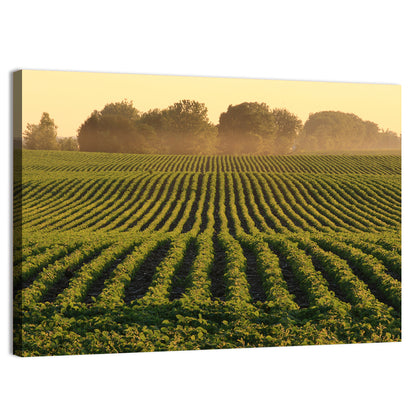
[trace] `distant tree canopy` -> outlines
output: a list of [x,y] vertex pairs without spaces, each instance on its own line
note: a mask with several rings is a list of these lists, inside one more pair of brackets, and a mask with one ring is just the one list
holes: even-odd
[[124,100],[120,102],[107,104],[100,112],[102,116],[117,116],[128,119],[134,121],[138,120],[140,118],[140,114],[138,110],[134,107],[132,101],[128,102],[125,98]]
[[125,153],[147,153],[156,133],[151,128],[143,128],[140,123],[140,116],[138,110],[134,108],[132,103],[125,100],[121,102],[108,104],[100,111],[95,110],[86,121],[82,124],[78,130],[78,141],[80,150],[85,151]]
[[303,125],[301,120],[294,114],[285,109],[273,109],[273,114],[276,130],[273,139],[271,148],[268,153],[274,153],[285,154],[291,152],[294,146],[295,140],[302,129]]
[[304,126],[298,141],[298,150],[309,151],[361,150],[382,149],[391,149],[400,147],[400,140],[397,134],[390,131],[386,132],[380,131],[378,125],[370,121],[365,121],[354,114],[337,111],[322,111],[310,115]]
[[55,124],[53,119],[51,119],[48,113],[44,112],[41,117],[40,124],[30,124],[28,123],[25,131],[23,134],[23,146],[28,149],[49,150],[54,150],[58,149],[57,138],[57,127]]
[[[144,113],[139,112],[130,101],[124,100],[120,102],[107,104],[101,111],[95,110],[90,116],[78,129],[78,144],[81,151],[136,153],[182,154],[287,154],[293,152],[307,152],[311,151],[328,152],[350,150],[395,149],[400,148],[400,136],[389,130],[380,130],[377,124],[363,120],[354,114],[337,111],[324,111],[311,114],[305,124],[294,114],[283,108],[271,109],[266,103],[248,102],[228,106],[227,110],[220,115],[217,127],[208,120],[208,110],[205,104],[193,100],[183,99],[164,109],[152,109]],[[56,126],[45,112],[39,125],[29,125],[25,135],[26,148],[57,148],[56,139]],[[59,148],[71,150],[75,149],[75,143],[59,140]]]
[[217,129],[208,119],[208,111],[205,104],[190,100],[182,100],[174,104],[163,110],[155,109],[141,115],[141,122],[150,126],[154,129],[160,140],[163,151],[167,153],[178,154],[200,154],[215,153],[215,149],[217,133]]
[[302,126],[301,120],[295,115],[284,109],[275,109],[272,111],[267,104],[254,102],[245,102],[237,105],[230,105],[225,113],[221,114],[218,127],[219,137],[219,148],[223,153],[230,154],[254,154],[287,153],[291,151],[294,141]]
[[106,105],[101,111],[94,111],[78,130],[78,140],[81,151],[141,153],[176,153],[181,154],[186,153],[193,154],[214,153],[213,147],[217,134],[217,128],[208,121],[206,105],[190,100],[182,100],[163,110],[155,109],[143,114],[133,107],[133,103],[125,101]]
[[246,102],[236,105],[230,105],[226,111],[220,115],[218,128],[220,143],[220,148],[224,154],[258,153],[262,149],[263,141],[269,139],[273,133],[273,117],[268,106],[264,103],[250,102]]

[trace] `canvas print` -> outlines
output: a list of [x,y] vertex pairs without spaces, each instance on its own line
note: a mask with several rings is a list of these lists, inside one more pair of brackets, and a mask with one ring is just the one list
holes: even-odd
[[14,73],[14,145],[13,326],[14,354],[32,356],[340,344],[401,341],[401,132],[400,85],[391,85],[74,72],[25,70]]

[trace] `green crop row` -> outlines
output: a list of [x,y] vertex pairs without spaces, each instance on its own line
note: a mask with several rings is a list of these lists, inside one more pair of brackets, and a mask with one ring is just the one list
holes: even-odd
[[170,172],[176,171],[187,172],[248,172],[252,171],[261,172],[269,172],[292,173],[297,172],[343,174],[353,173],[358,174],[377,174],[381,175],[400,174],[401,160],[399,155],[300,155],[278,156],[227,156],[153,155],[139,155],[92,153],[49,152],[45,151],[40,152],[23,150],[23,162],[27,167],[28,172],[37,170],[56,173],[84,171],[94,173],[104,172],[135,171],[148,170]]

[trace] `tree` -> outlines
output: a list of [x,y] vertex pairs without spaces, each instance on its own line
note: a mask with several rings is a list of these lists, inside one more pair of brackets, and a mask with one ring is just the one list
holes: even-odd
[[287,109],[282,108],[280,109],[274,109],[273,114],[275,121],[277,129],[277,136],[293,136],[297,134],[301,131],[302,127],[302,121],[294,114],[289,112]]
[[227,154],[251,154],[255,153],[268,154],[273,154],[277,153],[282,154],[288,153],[292,150],[295,139],[302,127],[302,122],[296,115],[291,113],[285,109],[278,109],[270,110],[266,103],[249,102],[245,102],[237,105],[230,105],[225,113],[221,113],[219,127],[219,135],[222,151]]
[[338,111],[322,111],[310,115],[304,126],[299,144],[302,150],[323,151],[354,150],[365,150],[379,147],[379,129],[376,123],[363,120],[356,115],[351,113],[345,113]]
[[208,119],[208,111],[205,104],[192,100],[184,99],[162,110],[157,109],[151,110],[141,115],[140,122],[152,126],[160,141],[159,144],[161,151],[174,154],[201,154],[214,153],[215,149],[217,133],[217,129]]
[[140,120],[140,113],[134,108],[133,103],[125,100],[121,102],[108,104],[100,111],[95,110],[86,121],[82,124],[78,130],[78,140],[80,151],[110,152],[119,153],[147,153],[155,150],[153,143],[156,137],[154,130],[150,126],[146,126]]
[[98,112],[94,112],[83,124],[78,131],[78,140],[81,151],[109,152],[120,153],[131,153],[140,152],[140,144],[142,137],[138,134],[133,121],[118,114],[113,115],[109,114],[103,115]]
[[100,112],[103,117],[109,115],[114,116],[118,116],[129,119],[133,121],[140,119],[140,114],[138,110],[133,106],[133,102],[125,99],[120,102],[106,104],[104,108]]
[[250,154],[262,152],[263,141],[271,140],[276,131],[274,117],[267,104],[254,102],[245,102],[237,105],[230,105],[226,111],[220,115],[218,130],[220,146],[221,151],[226,154]]
[[162,136],[164,131],[166,130],[166,110],[152,109],[147,112],[143,113],[140,117],[140,122],[149,126],[153,128],[157,135]]
[[289,112],[287,109],[282,108],[280,109],[274,109],[272,113],[273,113],[276,128],[276,132],[271,147],[272,153],[286,154],[291,152],[295,143],[295,140],[302,128],[302,121],[294,114]]
[[187,154],[185,153],[198,154],[209,152],[217,134],[217,129],[209,120],[207,107],[202,103],[192,100],[184,99],[168,107],[163,113],[164,133],[166,142],[170,153]]
[[168,138],[167,129],[166,110],[152,109],[147,112],[142,114],[138,122],[138,125],[143,126],[149,126],[147,127],[153,130],[152,139],[156,153],[168,153]]
[[400,139],[397,134],[389,130],[380,130],[376,123],[369,121],[365,121],[356,115],[351,113],[345,113],[338,111],[325,111],[311,114],[305,124],[299,141],[300,149],[304,151],[335,151],[389,149],[400,149]]
[[137,134],[137,144],[139,147],[141,153],[161,153],[162,145],[161,141],[153,127],[147,124],[142,122],[140,119],[135,122],[135,127]]
[[25,131],[23,135],[24,147],[28,149],[47,150],[55,150],[58,148],[57,139],[57,127],[55,124],[53,119],[51,119],[48,113],[44,112],[41,117],[39,124],[30,124],[28,123]]

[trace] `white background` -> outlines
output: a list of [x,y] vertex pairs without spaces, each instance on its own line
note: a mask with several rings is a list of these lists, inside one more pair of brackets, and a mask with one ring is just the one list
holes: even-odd
[[[416,405],[412,396],[416,388],[415,348],[414,219],[415,100],[415,43],[414,14],[411,1],[260,1],[103,1],[9,1],[1,9],[1,174],[2,216],[1,263],[3,270],[0,282],[1,332],[0,358],[1,390],[0,411],[6,415],[110,415],[121,414],[240,415],[244,414],[337,415],[416,415]],[[16,358],[11,355],[10,259],[11,109],[11,71],[17,69],[77,70],[153,74],[219,76],[305,80],[394,83],[402,85],[403,109],[403,339],[401,343],[192,352],[131,354],[46,358]]]

